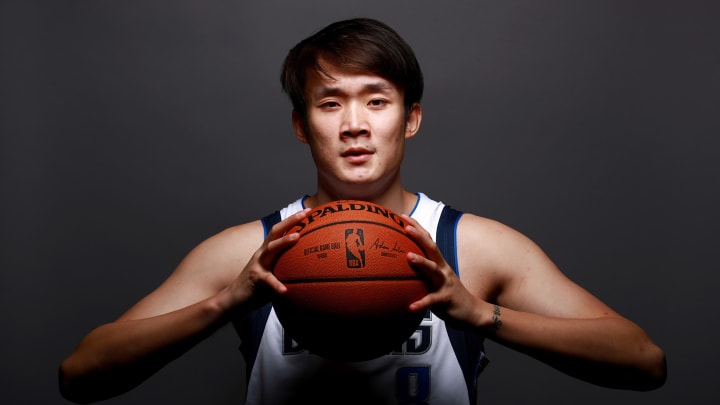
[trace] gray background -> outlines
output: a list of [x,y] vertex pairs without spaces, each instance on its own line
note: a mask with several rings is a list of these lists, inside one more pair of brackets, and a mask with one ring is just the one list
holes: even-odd
[[[56,384],[57,365],[91,328],[112,319],[159,284],[195,244],[230,225],[252,220],[315,188],[310,154],[291,134],[289,105],[278,87],[279,66],[287,50],[297,41],[335,19],[372,16],[392,24],[415,49],[426,76],[423,129],[410,143],[404,174],[409,190],[423,191],[458,208],[500,220],[535,239],[570,277],[645,328],[668,353],[669,379],[664,388],[647,394],[610,390],[581,383],[531,359],[491,343],[488,347],[492,362],[480,380],[483,403],[717,403],[718,327],[717,225],[720,83],[719,2],[679,1],[363,1],[106,1],[4,1],[0,7],[0,161],[1,199],[0,343],[1,403],[62,403]],[[227,327],[132,392],[108,404],[173,403],[241,403],[244,374],[237,338]]]

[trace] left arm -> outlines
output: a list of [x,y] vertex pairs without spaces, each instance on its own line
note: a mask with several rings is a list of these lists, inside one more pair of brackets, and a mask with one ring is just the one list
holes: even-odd
[[663,352],[640,327],[617,313],[591,294],[564,276],[538,246],[521,234],[497,222],[465,213],[458,226],[458,245],[459,267],[462,273],[462,283],[445,261],[429,234],[410,218],[408,231],[423,247],[428,254],[427,259],[414,255],[409,255],[412,265],[430,279],[433,286],[432,292],[412,305],[412,309],[421,310],[428,307],[450,324],[461,329],[475,329],[494,341],[529,355],[575,377],[601,386],[638,390],[650,390],[663,386],[666,376],[665,357]]

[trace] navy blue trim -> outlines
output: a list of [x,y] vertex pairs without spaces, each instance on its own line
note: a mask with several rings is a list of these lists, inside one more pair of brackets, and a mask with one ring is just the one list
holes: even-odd
[[417,197],[417,198],[416,202],[411,211],[409,215],[409,216],[413,217],[412,216],[419,205],[420,203],[421,197],[419,193],[415,193],[415,194]]
[[268,215],[262,218],[261,221],[263,225],[264,231],[264,235],[266,238],[268,234],[273,225],[281,221],[281,216],[280,211],[275,211],[275,212]]
[[306,200],[311,197],[308,195],[304,195],[306,196],[303,196],[301,201],[301,205],[303,209],[307,208],[307,206],[305,204]]
[[245,318],[235,321],[235,326],[241,340],[240,346],[240,350],[246,363],[246,374],[248,379],[253,368],[267,321],[272,307],[271,302],[261,308],[250,312]]
[[438,224],[436,236],[436,242],[442,253],[446,261],[455,270],[455,274],[459,276],[459,270],[457,261],[456,246],[456,232],[457,224],[463,212],[454,209],[448,206],[445,206],[441,214]]
[[[477,377],[488,362],[482,343],[482,338],[478,333],[459,330],[446,324],[447,333],[456,356],[464,375],[469,397],[473,404],[477,398]],[[452,267],[455,272],[459,277],[456,237],[457,225],[461,216],[462,212],[445,205],[441,214],[436,235],[436,242],[447,263]]]
[[[248,378],[255,362],[264,330],[272,307],[271,303],[268,304],[259,309],[252,311],[243,319],[236,321],[236,329],[240,335],[241,341],[240,349],[246,362],[246,370]],[[266,237],[273,225],[281,220],[281,215],[278,210],[260,219],[264,229],[264,236]]]

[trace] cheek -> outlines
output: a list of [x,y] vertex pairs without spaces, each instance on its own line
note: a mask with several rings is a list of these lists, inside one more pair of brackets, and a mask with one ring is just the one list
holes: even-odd
[[377,130],[376,133],[382,133],[384,137],[389,144],[398,145],[403,145],[406,137],[406,128],[404,120],[400,119],[393,120],[387,121],[387,123],[379,127],[376,127]]
[[318,166],[327,166],[326,162],[332,162],[332,157],[336,154],[334,151],[333,145],[324,138],[318,136],[316,132],[312,132],[310,136],[308,144],[309,148],[314,161]]
[[328,114],[318,113],[317,111],[311,110],[308,114],[307,118],[308,126],[313,132],[320,133],[326,133],[332,130],[336,130],[340,124],[338,121],[340,117],[336,114]]

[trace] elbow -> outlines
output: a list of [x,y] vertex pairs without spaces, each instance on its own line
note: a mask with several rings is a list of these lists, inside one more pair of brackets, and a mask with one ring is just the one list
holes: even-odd
[[621,370],[616,370],[610,374],[615,375],[607,381],[615,381],[607,385],[609,387],[637,391],[652,391],[660,388],[665,384],[667,377],[667,370],[665,353],[662,349],[652,343],[643,348],[634,356],[632,361],[623,366]]
[[595,367],[581,367],[582,372],[571,374],[582,380],[607,388],[635,391],[652,391],[660,388],[665,384],[667,377],[666,359],[663,350],[652,344],[635,353],[625,353],[623,361],[606,363]]
[[74,381],[71,362],[67,359],[61,363],[58,372],[58,378],[59,390],[62,397],[67,400],[74,403],[87,403],[80,398],[76,389],[74,389],[75,384],[72,382]]
[[638,390],[649,391],[658,389],[664,385],[667,379],[667,365],[665,353],[662,349],[655,345],[653,345],[650,351],[648,350],[645,362],[644,373],[645,374],[644,383]]
[[87,404],[95,402],[86,395],[87,390],[83,389],[81,381],[82,380],[81,371],[73,362],[71,358],[69,358],[62,362],[58,371],[58,381],[60,394],[65,399],[71,402],[79,404]]

